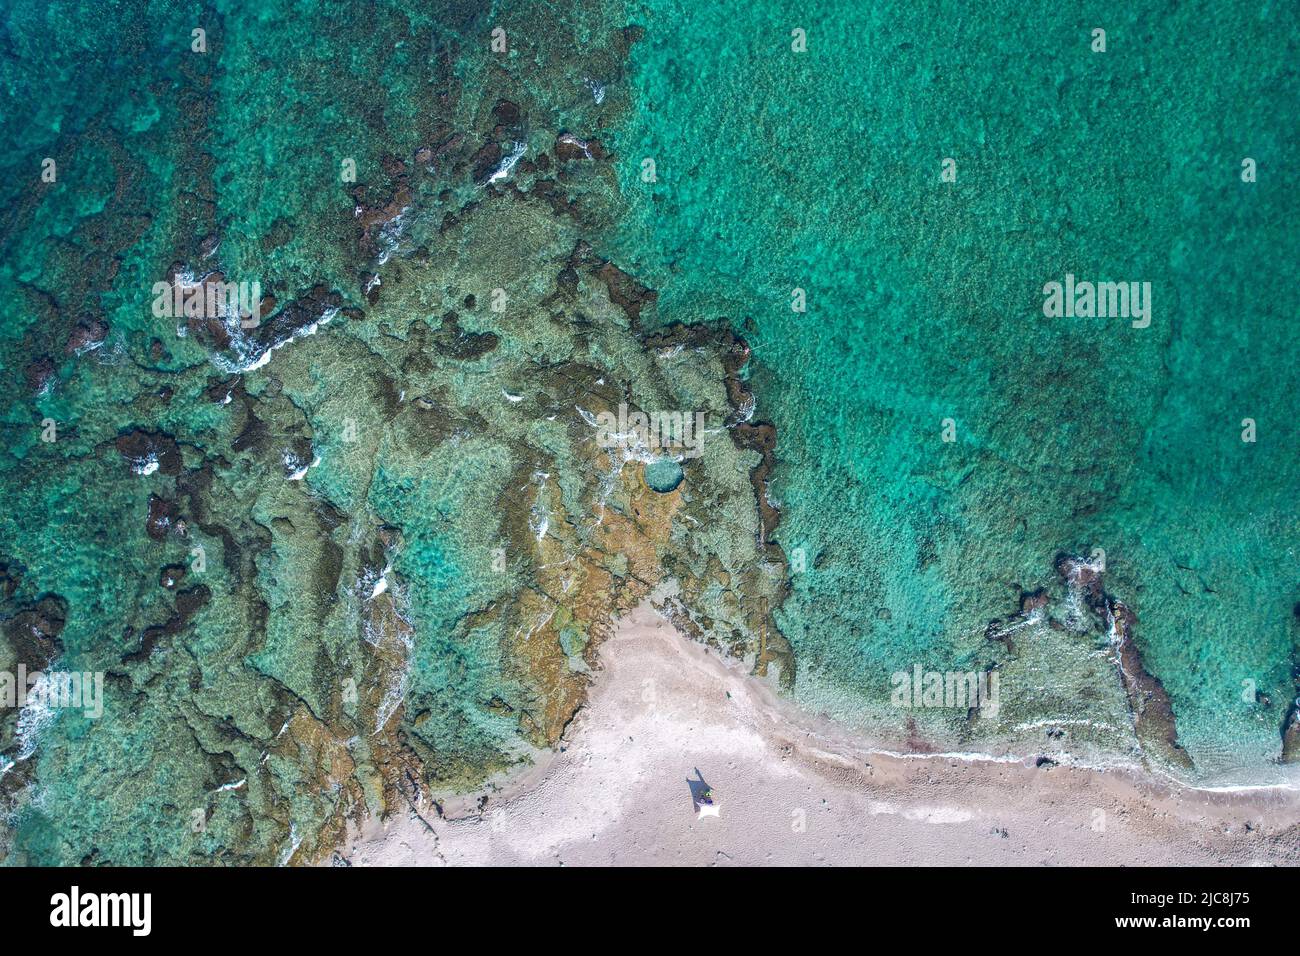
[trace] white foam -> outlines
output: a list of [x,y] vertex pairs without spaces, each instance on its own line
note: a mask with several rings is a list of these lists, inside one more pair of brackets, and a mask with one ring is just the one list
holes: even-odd
[[521,141],[516,141],[513,145],[511,153],[504,157],[496,169],[488,179],[487,184],[491,184],[506,179],[526,151],[527,144]]
[[[247,358],[242,361],[232,361],[220,355],[213,355],[211,359],[214,365],[223,372],[236,374],[254,371],[263,367],[269,363],[274,352],[300,339],[316,334],[321,327],[329,323],[338,313],[338,309],[331,308],[324,312],[319,319],[298,329],[289,336],[265,349],[251,358]],[[247,337],[236,331],[232,341],[237,351],[246,354],[254,348]]]

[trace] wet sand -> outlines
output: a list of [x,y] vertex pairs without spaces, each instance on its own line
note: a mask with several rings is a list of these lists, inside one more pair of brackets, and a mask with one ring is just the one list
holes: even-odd
[[[837,726],[798,710],[740,667],[689,641],[644,605],[626,617],[603,647],[589,702],[569,727],[561,751],[477,794],[440,801],[441,815],[427,796],[412,812],[369,823],[354,834],[340,854],[355,865],[1154,865],[1284,865],[1300,863],[1300,791],[1278,788],[1220,792],[1185,787],[1136,771],[1102,770],[953,755],[902,756],[872,750]],[[696,816],[691,781],[699,788],[698,772],[716,796],[719,816]]]

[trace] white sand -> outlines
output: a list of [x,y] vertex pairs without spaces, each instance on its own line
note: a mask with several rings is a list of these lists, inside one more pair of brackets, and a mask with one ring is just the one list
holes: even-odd
[[[488,805],[480,812],[476,795],[444,802],[442,818],[426,800],[416,813],[366,825],[341,853],[355,864],[717,865],[980,864],[984,865],[1145,864],[1294,864],[1300,861],[1300,792],[1281,788],[1221,794],[1160,783],[1132,773],[937,756],[907,758],[872,752],[840,729],[800,712],[738,667],[682,637],[646,605],[626,618],[601,651],[602,666],[588,704],[569,727],[562,752],[487,793]],[[717,818],[695,816],[690,785],[697,767],[714,791],[721,812]]]

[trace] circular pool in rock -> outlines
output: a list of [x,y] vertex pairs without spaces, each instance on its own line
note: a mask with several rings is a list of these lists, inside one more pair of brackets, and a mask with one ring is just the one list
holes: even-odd
[[684,477],[684,473],[680,463],[670,458],[661,458],[649,463],[644,466],[644,477],[647,485],[653,490],[659,493],[668,493],[676,489],[681,483]]

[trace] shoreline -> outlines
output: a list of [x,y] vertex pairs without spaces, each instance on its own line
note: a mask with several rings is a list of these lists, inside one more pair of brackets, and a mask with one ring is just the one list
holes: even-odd
[[[480,790],[437,801],[423,795],[417,809],[354,827],[335,858],[357,865],[639,865],[810,865],[1293,864],[1300,863],[1300,796],[1293,785],[1197,786],[1131,768],[1094,768],[1066,763],[1035,767],[1035,758],[971,753],[905,753],[873,748],[827,719],[801,711],[735,662],[685,638],[646,603],[620,619],[600,650],[600,664],[587,701],[556,750],[539,755],[532,765],[499,777]],[[718,818],[696,816],[692,800],[701,779],[713,788],[721,811]]]

